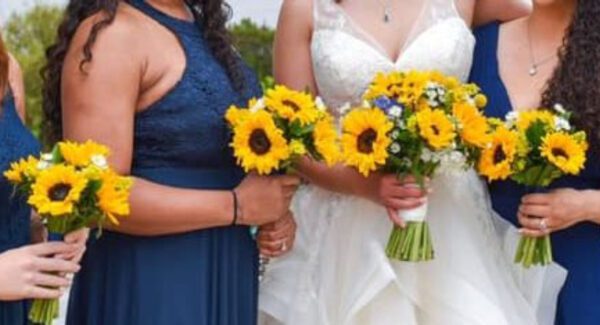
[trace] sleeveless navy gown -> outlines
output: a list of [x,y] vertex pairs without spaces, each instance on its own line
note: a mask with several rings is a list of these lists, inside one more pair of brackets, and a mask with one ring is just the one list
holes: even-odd
[[[568,277],[559,297],[556,319],[556,325],[600,325],[600,308],[596,305],[600,298],[600,226],[590,223],[583,223],[562,231],[557,232],[552,235],[554,257],[557,262],[568,270]],[[471,75],[471,81],[477,83],[489,98],[489,105],[487,109],[487,114],[494,117],[502,118],[513,109],[506,89],[500,77],[498,66],[497,53],[499,29],[499,24],[495,23],[482,27],[476,31],[477,43],[475,54],[475,59]],[[527,194],[525,188],[511,181],[494,182],[489,187],[494,208],[503,217],[517,226],[517,212],[521,197]],[[579,177],[566,177],[555,182],[551,188],[600,189],[600,165],[598,157],[589,157],[586,168]]]
[[[10,163],[26,156],[38,154],[40,149],[37,141],[24,125],[17,114],[14,99],[11,94],[7,94],[1,104],[0,115],[0,253],[29,244],[30,240],[30,221],[31,211],[25,198],[13,195],[13,187],[2,175],[9,167]],[[0,325],[27,325],[27,304],[24,300],[17,302],[0,302]]]
[[[247,227],[237,226],[209,229],[174,235],[143,237],[107,232],[98,240],[92,238],[71,292],[67,321],[68,325],[234,325],[255,324],[257,316],[258,274],[258,251]],[[187,59],[187,66],[179,83],[161,99],[136,117],[132,175],[157,183],[180,188],[230,190],[239,184],[244,175],[236,166],[229,145],[229,132],[224,120],[225,111],[232,104],[245,105],[250,96],[260,96],[260,88],[254,75],[246,68],[245,92],[235,91],[224,69],[213,56],[197,24],[168,16],[141,0],[132,0],[133,6],[172,32],[180,41]]]

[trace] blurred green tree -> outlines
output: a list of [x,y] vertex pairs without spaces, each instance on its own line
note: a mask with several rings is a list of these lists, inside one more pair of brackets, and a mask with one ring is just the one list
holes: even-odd
[[42,117],[41,111],[42,97],[42,80],[40,72],[45,63],[45,49],[54,42],[58,24],[62,17],[62,8],[57,6],[37,5],[30,10],[23,14],[11,16],[7,22],[3,27],[4,37],[8,50],[13,54],[20,64],[23,71],[26,93],[26,101],[28,113],[28,125],[37,137],[40,135],[40,128]]
[[[42,102],[42,80],[40,72],[45,63],[45,49],[54,42],[58,26],[62,18],[63,10],[60,6],[54,6],[38,4],[25,13],[11,16],[3,27],[3,37],[9,50],[19,62],[23,70],[26,90],[26,99],[28,114],[28,124],[36,136],[40,136],[42,116],[41,106]],[[236,48],[244,59],[256,72],[264,87],[269,87],[273,82],[271,77],[272,65],[272,45],[274,37],[274,30],[266,26],[260,26],[248,19],[244,19],[238,23],[232,24],[230,28]]]

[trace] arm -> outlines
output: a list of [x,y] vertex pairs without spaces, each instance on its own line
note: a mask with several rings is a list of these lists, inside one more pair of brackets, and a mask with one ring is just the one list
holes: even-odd
[[[113,152],[110,163],[120,173],[129,175],[132,161],[134,120],[145,69],[148,59],[139,38],[140,30],[127,21],[122,21],[118,15],[116,21],[101,33],[95,43],[92,62],[85,66],[85,73],[79,69],[83,44],[87,38],[91,25],[89,20],[81,26],[70,47],[64,63],[62,85],[63,122],[65,138],[80,141],[90,139],[109,146]],[[136,178],[131,193],[131,215],[123,219],[117,231],[137,235],[158,235],[179,233],[231,224],[234,216],[233,197],[231,191],[193,190],[170,187]],[[278,219],[286,211],[289,204],[286,188],[295,186],[297,181],[291,177],[268,178],[250,176],[236,189],[241,207],[240,224],[260,224]],[[261,209],[269,205],[272,209]]]
[[473,21],[473,26],[480,26],[495,21],[508,21],[529,15],[532,8],[531,0],[476,0]]
[[25,91],[22,71],[19,65],[17,60],[11,55],[9,55],[9,82],[15,101],[17,113],[25,124],[26,118],[25,95]]

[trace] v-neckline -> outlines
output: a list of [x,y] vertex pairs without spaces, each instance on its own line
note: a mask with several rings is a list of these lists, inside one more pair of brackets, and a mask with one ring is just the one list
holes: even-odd
[[426,32],[429,28],[415,36],[413,36],[429,4],[429,0],[424,0],[417,17],[410,28],[406,40],[399,42],[402,43],[398,51],[395,59],[391,57],[382,43],[364,28],[338,4],[334,3],[332,5],[357,34],[362,34],[363,38],[350,34],[349,34],[369,47],[378,53],[390,63],[396,65],[401,59],[409,47],[420,37],[422,33]]

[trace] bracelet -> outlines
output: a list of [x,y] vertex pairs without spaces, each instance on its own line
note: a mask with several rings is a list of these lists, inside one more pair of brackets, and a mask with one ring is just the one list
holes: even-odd
[[233,226],[237,225],[237,223],[239,215],[238,210],[239,212],[239,203],[238,199],[237,194],[234,189],[230,192],[232,193],[233,201],[233,220],[231,224]]

